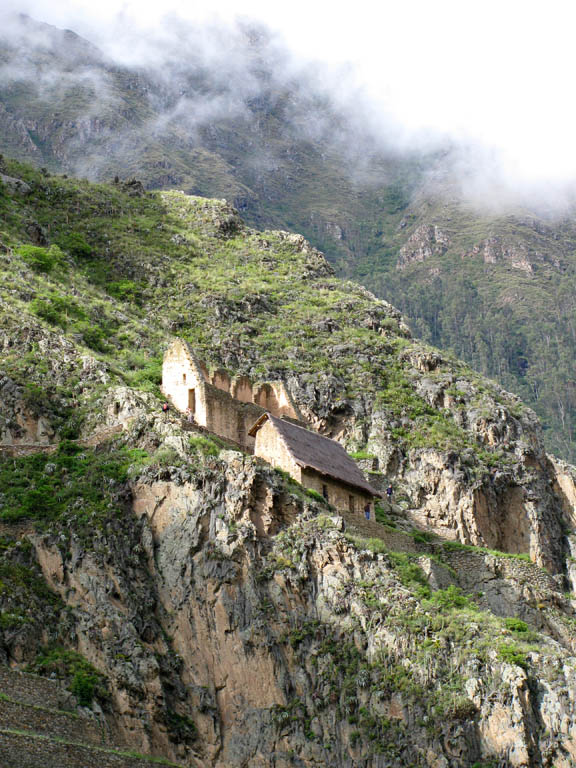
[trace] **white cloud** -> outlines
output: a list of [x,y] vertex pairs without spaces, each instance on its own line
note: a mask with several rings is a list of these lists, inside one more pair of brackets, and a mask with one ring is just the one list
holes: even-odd
[[[576,5],[558,0],[546,4],[515,0],[486,0],[480,4],[458,0],[386,0],[377,4],[363,0],[341,4],[298,0],[282,4],[261,0],[218,0],[216,14],[191,1],[114,0],[25,0],[17,6],[10,0],[14,10],[26,11],[36,19],[76,30],[125,62],[175,56],[178,45],[185,49],[184,28],[177,19],[193,22],[219,21],[230,22],[235,18],[255,18],[277,30],[299,62],[322,61],[338,74],[325,77],[332,92],[375,131],[402,148],[435,148],[446,142],[479,148],[476,157],[492,157],[491,176],[504,186],[531,187],[553,184],[560,187],[576,180],[576,153],[573,148],[576,131],[576,104],[572,92],[576,63],[576,48],[572,40],[576,19]],[[224,49],[231,40],[222,35]]]

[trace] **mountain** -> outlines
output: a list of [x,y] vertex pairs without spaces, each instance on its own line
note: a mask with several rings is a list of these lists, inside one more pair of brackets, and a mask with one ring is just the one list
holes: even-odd
[[149,188],[171,188],[229,200],[251,225],[299,231],[324,252],[340,274],[356,280],[400,308],[418,337],[453,352],[522,397],[542,417],[547,447],[567,459],[575,460],[573,361],[576,353],[573,324],[575,227],[572,209],[563,215],[490,202],[490,212],[463,202],[458,179],[450,170],[450,154],[433,157],[384,152],[357,115],[337,106],[315,71],[290,68],[286,53],[264,30],[240,29],[229,39],[204,40],[198,30],[186,29],[168,57],[136,68],[117,64],[71,31],[64,31],[18,16],[0,33],[0,148],[5,154],[55,172],[67,172],[97,180],[137,177]]
[[[522,402],[462,363],[413,338],[398,311],[357,284],[339,279],[323,256],[300,235],[251,229],[229,204],[173,191],[148,192],[139,183],[92,184],[3,159],[0,181],[0,347],[2,351],[0,379],[0,654],[4,664],[0,722],[2,763],[10,768],[43,765],[69,768],[92,763],[140,768],[152,759],[179,766],[471,766],[570,766],[574,761],[574,565],[576,469],[546,454],[538,419]],[[208,367],[260,381],[281,380],[309,425],[344,444],[376,485],[393,482],[393,502],[381,501],[374,520],[334,509],[286,475],[212,434],[194,430],[174,413],[162,414],[159,388],[161,355],[175,334],[188,341]]]

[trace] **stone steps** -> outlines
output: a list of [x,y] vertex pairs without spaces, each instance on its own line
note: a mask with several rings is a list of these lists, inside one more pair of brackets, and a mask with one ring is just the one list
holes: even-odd
[[373,520],[367,520],[363,513],[339,512],[345,522],[346,530],[351,533],[358,535],[364,538],[376,538],[382,540],[387,548],[393,551],[409,552],[415,554],[420,554],[428,552],[430,548],[429,545],[415,541],[410,534],[399,530],[392,529]]
[[150,768],[154,765],[175,765],[156,757],[148,757],[134,753],[130,747],[114,742],[110,735],[106,720],[93,717],[78,709],[76,699],[57,681],[13,670],[5,666],[0,666],[0,768]]
[[0,724],[0,765],[4,768],[152,768],[159,765],[179,767],[168,761],[163,761],[159,758],[148,758],[124,751],[86,745],[69,741],[57,739],[35,733],[3,728]]
[[96,721],[72,712],[61,711],[35,705],[25,704],[1,695],[0,700],[0,724],[2,728],[29,731],[37,734],[79,742],[96,746],[115,746],[108,741],[104,724],[100,724]]
[[35,705],[51,709],[73,711],[76,707],[76,701],[72,694],[65,689],[60,681],[11,669],[6,666],[0,665],[0,693],[25,705]]

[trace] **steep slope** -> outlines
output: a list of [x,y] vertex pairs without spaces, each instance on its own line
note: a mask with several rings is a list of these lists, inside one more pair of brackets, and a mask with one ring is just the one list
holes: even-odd
[[[546,456],[537,419],[520,401],[458,362],[412,339],[398,311],[357,285],[336,279],[328,262],[298,234],[253,231],[228,204],[173,192],[147,193],[137,184],[93,185],[4,162],[0,189],[1,433],[0,631],[3,662],[60,677],[126,745],[186,766],[468,766],[475,763],[566,768],[576,759],[573,669],[572,547],[576,490],[573,469]],[[208,363],[264,380],[281,378],[311,425],[345,443],[377,482],[393,481],[396,503],[379,508],[379,523],[340,516],[272,468],[206,435],[191,434],[174,414],[166,418],[159,409],[159,360],[172,333],[188,339]]]

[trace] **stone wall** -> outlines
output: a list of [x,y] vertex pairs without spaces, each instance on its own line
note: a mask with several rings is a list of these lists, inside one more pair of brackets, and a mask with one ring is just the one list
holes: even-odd
[[[167,351],[164,356],[162,378],[162,389],[165,395],[169,397],[176,408],[184,413],[191,405],[196,421],[206,427],[206,411],[205,376],[203,368],[193,358],[185,342],[176,341]],[[192,390],[193,396],[189,395]]]
[[184,414],[190,406],[196,423],[223,437],[230,439],[250,449],[254,447],[254,440],[247,433],[260,416],[267,411],[278,417],[286,416],[297,421],[301,418],[282,381],[254,385],[247,376],[231,377],[224,369],[217,369],[209,373],[205,365],[196,359],[190,346],[182,340],[175,340],[165,354],[163,365],[162,390],[177,409]]
[[138,757],[125,753],[66,742],[57,742],[47,737],[29,733],[21,733],[0,729],[1,738],[0,745],[1,768],[82,768],[152,768],[156,764],[145,757]]
[[326,489],[329,503],[338,509],[360,514],[363,514],[366,504],[370,504],[371,512],[373,509],[373,501],[372,497],[357,489],[320,474],[311,469],[301,470],[301,475],[300,482],[307,488],[324,495],[324,489]]
[[254,438],[248,435],[248,431],[265,411],[260,406],[234,399],[226,392],[213,385],[205,384],[206,417],[204,426],[211,431],[223,437],[228,438],[250,449],[254,447]]

